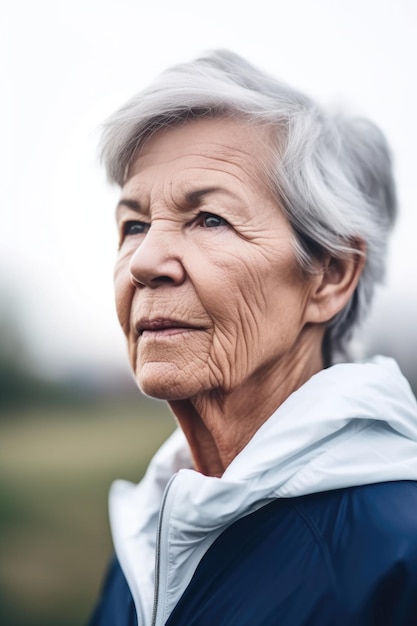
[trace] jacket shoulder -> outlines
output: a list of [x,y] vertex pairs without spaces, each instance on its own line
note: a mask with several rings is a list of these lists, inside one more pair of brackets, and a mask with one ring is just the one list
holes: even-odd
[[336,588],[347,614],[361,616],[365,623],[388,624],[417,624],[417,483],[413,481],[397,481],[356,487],[319,494],[294,501],[294,506],[309,525],[316,539],[322,546],[323,554],[328,560],[329,569],[333,575]]
[[209,549],[201,561],[188,587],[167,622],[167,626],[203,626],[215,623],[219,626],[266,625],[278,623],[282,626],[302,626],[350,625],[406,626],[417,623],[417,487],[415,483],[404,481],[344,489],[284,500],[276,500],[230,526]]

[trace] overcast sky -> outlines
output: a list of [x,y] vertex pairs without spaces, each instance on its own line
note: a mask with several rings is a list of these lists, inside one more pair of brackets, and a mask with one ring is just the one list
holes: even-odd
[[211,48],[227,47],[245,56],[253,63],[310,94],[324,104],[369,117],[382,127],[394,151],[401,215],[391,249],[387,289],[379,299],[375,319],[390,315],[390,325],[402,326],[417,318],[416,264],[415,259],[417,222],[416,197],[417,96],[415,63],[417,56],[417,5],[414,0],[259,0],[245,3],[240,0],[212,0],[208,2],[156,0],[39,0],[3,1],[0,22],[0,49],[7,97],[1,97],[1,171],[6,173],[6,184],[1,187],[0,259],[3,308],[14,305],[27,336],[34,359],[44,371],[62,372],[80,363],[96,366],[125,363],[124,343],[115,318],[112,291],[112,269],[117,242],[113,216],[118,190],[108,186],[96,158],[99,123],[170,64],[190,59]]

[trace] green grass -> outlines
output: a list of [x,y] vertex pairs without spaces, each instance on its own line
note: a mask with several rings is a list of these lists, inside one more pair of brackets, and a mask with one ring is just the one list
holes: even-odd
[[0,581],[0,623],[9,626],[83,626],[93,607],[111,550],[111,544],[107,518],[107,493],[112,479],[122,478],[138,482],[153,453],[174,428],[175,424],[164,404],[140,399],[137,406],[114,404],[81,408],[58,407],[17,413],[0,422],[0,542],[1,558]]

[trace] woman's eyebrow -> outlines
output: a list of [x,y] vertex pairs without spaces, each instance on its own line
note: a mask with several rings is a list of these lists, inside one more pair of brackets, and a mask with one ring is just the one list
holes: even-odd
[[[231,197],[235,197],[235,194],[222,187],[216,186],[206,187],[200,189],[196,189],[186,192],[183,197],[183,201],[186,208],[195,208],[199,206],[205,197],[216,193],[220,193]],[[138,200],[129,198],[121,198],[118,203],[116,209],[116,216],[118,215],[122,207],[126,207],[142,215],[148,215],[148,211]]]
[[118,203],[116,209],[116,214],[122,206],[124,206],[137,212],[141,214],[145,214],[146,212],[139,202],[137,200],[126,198],[122,198]]
[[221,191],[224,191],[218,187],[207,187],[209,188],[198,189],[185,193],[185,200],[188,205],[192,207],[195,207],[199,205],[203,197],[207,195]]

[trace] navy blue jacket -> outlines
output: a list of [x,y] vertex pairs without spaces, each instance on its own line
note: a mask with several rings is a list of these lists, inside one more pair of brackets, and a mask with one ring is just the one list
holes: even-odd
[[[279,499],[236,522],[223,532],[202,558],[191,581],[167,622],[170,626],[417,626],[417,482],[401,481],[354,487],[288,499]],[[90,622],[90,626],[137,626],[136,612],[128,586],[116,559],[110,568],[100,601]]]

